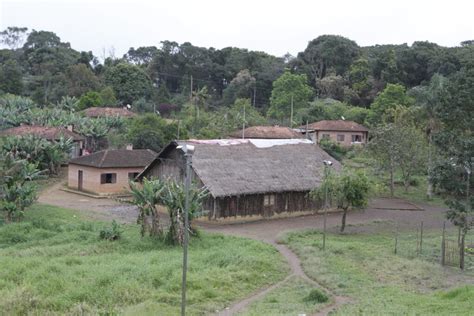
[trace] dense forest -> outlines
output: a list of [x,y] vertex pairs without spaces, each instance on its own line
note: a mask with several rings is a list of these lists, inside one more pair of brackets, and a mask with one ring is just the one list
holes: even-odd
[[[444,47],[428,42],[415,42],[411,45],[378,45],[360,48],[355,41],[339,36],[323,35],[309,42],[307,48],[295,56],[276,57],[265,53],[230,47],[221,49],[197,47],[188,42],[180,44],[172,41],[161,41],[158,46],[131,48],[123,57],[107,56],[102,62],[90,52],[75,51],[68,42],[63,42],[54,32],[29,30],[25,28],[10,27],[0,33],[0,41],[6,49],[0,50],[0,91],[29,97],[41,107],[58,102],[65,96],[82,98],[82,106],[98,105],[119,106],[131,103],[137,111],[149,111],[154,105],[166,112],[178,110],[193,97],[202,102],[206,109],[216,109],[233,104],[237,98],[248,98],[254,107],[264,114],[273,106],[269,116],[278,119],[289,115],[288,110],[281,113],[278,96],[272,96],[275,81],[287,71],[294,75],[302,75],[303,84],[308,86],[307,90],[293,92],[295,110],[306,107],[308,101],[328,98],[363,108],[369,108],[378,94],[389,84],[398,84],[408,89],[427,84],[435,73],[449,78],[473,60],[473,41],[465,41],[457,47]],[[289,77],[286,83],[291,88],[299,83],[297,78]]]

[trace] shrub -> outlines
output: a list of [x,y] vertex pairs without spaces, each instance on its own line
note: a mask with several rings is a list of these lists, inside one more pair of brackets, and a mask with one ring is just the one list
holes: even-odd
[[322,139],[319,144],[322,149],[324,150],[338,161],[342,161],[348,151],[349,150],[332,141],[327,139]]
[[310,292],[304,299],[305,302],[313,303],[315,304],[320,303],[324,303],[328,301],[329,299],[327,295],[325,293],[318,289],[312,289]]
[[100,239],[111,241],[118,240],[120,239],[123,232],[123,230],[120,224],[119,224],[114,220],[113,219],[111,226],[107,226],[105,227],[101,230],[99,235]]

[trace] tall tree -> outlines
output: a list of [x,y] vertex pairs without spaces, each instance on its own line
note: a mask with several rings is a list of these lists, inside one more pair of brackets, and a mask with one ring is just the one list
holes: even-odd
[[301,75],[293,74],[287,71],[274,82],[270,102],[271,105],[268,111],[267,116],[274,118],[281,119],[290,117],[291,107],[293,103],[293,110],[296,114],[297,110],[306,106],[313,94],[311,87],[307,83],[307,79],[306,75]]
[[147,74],[140,67],[133,65],[124,63],[120,63],[107,69],[105,73],[105,82],[113,88],[117,97],[122,104],[132,104],[134,100],[138,100],[142,97],[149,98],[152,93],[152,86],[151,81]]

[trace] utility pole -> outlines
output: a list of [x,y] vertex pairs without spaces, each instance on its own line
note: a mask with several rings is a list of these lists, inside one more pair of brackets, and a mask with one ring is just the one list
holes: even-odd
[[190,79],[190,101],[192,100],[193,94],[192,96],[193,92],[193,77],[191,74]]
[[290,128],[292,128],[293,120],[293,95],[291,95],[291,106],[290,121]]
[[256,103],[256,83],[255,83],[253,91],[253,106],[255,109]]
[[243,120],[242,135],[242,139],[245,139],[245,122],[246,116],[245,107],[245,103],[243,103]]

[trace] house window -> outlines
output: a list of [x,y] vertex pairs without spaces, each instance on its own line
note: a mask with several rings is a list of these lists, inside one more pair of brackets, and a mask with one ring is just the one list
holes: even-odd
[[139,174],[139,172],[130,172],[132,173],[128,173],[128,176],[129,180],[134,180]]
[[360,135],[352,135],[352,142],[361,142],[362,140],[362,136]]
[[343,142],[345,139],[345,135],[343,134],[338,134],[337,137],[337,141],[339,142]]
[[116,173],[103,173],[105,174],[101,174],[101,184],[107,184],[116,183]]
[[271,206],[275,204],[275,196],[273,195],[264,195],[264,206]]
[[322,134],[322,139],[330,139],[330,134]]

